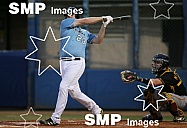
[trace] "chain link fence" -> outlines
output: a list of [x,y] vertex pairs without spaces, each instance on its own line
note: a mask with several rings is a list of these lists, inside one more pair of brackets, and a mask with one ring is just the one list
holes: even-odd
[[[182,66],[183,45],[184,41],[183,19],[182,4],[182,0],[166,0],[170,3],[174,3],[174,7],[170,8],[169,4],[166,5],[163,0],[160,0],[162,2],[154,7],[157,9],[157,15],[164,14],[162,15],[168,16],[169,11],[170,19],[163,16],[154,19],[154,15],[155,11],[149,4],[158,2],[158,0],[138,0],[139,16],[139,32],[138,65],[138,69],[146,69],[150,68],[151,64],[151,60],[153,56],[157,53],[164,53],[169,55],[171,59],[171,66],[179,68]],[[133,38],[133,17],[129,20],[121,21],[115,21],[107,26],[106,33],[105,37],[102,44],[98,45],[89,45],[87,49],[87,68],[94,69],[115,69],[134,68],[133,61],[134,54],[133,53],[134,47]],[[110,15],[113,17],[125,15],[129,15],[133,16],[133,5],[132,0],[89,0],[89,16],[97,16]],[[83,3],[82,0],[70,1],[59,1],[55,0],[51,1],[45,0],[41,0],[41,2],[45,2],[47,6],[46,11],[42,12],[40,16],[40,37],[44,37],[49,26],[51,26],[57,39],[60,38],[59,29],[60,31],[60,22],[64,19],[64,15],[52,15],[50,12],[51,7],[62,8],[66,8],[70,6],[83,7]],[[45,43],[39,42],[40,49],[39,52],[39,56],[42,61],[42,67],[49,65],[49,64],[56,68],[59,68],[59,55],[60,42],[54,42],[51,34]],[[97,34],[99,31],[102,23],[98,23],[93,25],[89,25],[87,29],[92,33]],[[167,11],[169,7],[171,10]]]
[[[139,68],[146,68],[150,67],[151,59],[154,54],[159,53],[164,53],[169,55],[170,57],[170,62],[172,67],[176,67],[178,68],[182,67],[182,62],[183,48],[184,40],[183,35],[184,37],[183,23],[182,0],[167,0],[168,4],[164,3],[164,0],[160,0],[160,4],[153,4],[159,2],[156,0],[149,0],[145,1],[141,0],[143,1],[139,1],[139,24],[140,22],[139,31]],[[151,3],[156,10],[156,12],[150,5]],[[150,60],[149,62],[145,60]],[[172,5],[173,2],[173,7]]]

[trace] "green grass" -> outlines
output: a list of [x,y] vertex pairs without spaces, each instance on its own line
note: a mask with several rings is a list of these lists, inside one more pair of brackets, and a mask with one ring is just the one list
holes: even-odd
[[[0,114],[0,121],[24,121],[20,116],[20,114],[18,113],[9,113],[11,114],[5,113],[7,114]],[[75,113],[76,114],[66,115],[62,115],[62,119],[79,119],[83,120],[84,119],[84,115],[78,115]],[[127,120],[128,118],[132,120],[141,120],[142,116],[130,116],[126,115],[128,116],[122,116],[122,120]],[[23,117],[27,120],[36,120],[40,117],[38,116],[36,116],[32,114]],[[42,119],[46,119],[50,117],[51,116],[51,112],[50,114],[42,114],[41,120]],[[174,118],[171,116],[164,116],[164,121],[170,121]]]

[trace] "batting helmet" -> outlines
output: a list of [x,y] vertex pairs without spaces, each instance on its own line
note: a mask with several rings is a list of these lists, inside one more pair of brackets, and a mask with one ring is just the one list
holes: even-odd
[[76,15],[73,10],[77,8],[75,7],[68,7],[67,9],[67,13],[65,14],[64,15],[66,19],[68,16],[69,11],[71,11],[71,14],[69,15],[74,15],[75,14],[75,18],[78,19],[79,18],[79,14],[77,14]]
[[152,61],[152,67],[151,67],[152,69],[152,73],[155,74],[156,74],[163,70],[163,69],[168,67],[169,65],[169,56],[165,54],[159,53],[160,54],[156,54],[152,59],[153,63]]

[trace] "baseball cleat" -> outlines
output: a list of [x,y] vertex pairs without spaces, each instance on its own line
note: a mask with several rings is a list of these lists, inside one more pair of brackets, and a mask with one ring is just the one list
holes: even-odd
[[173,120],[173,122],[184,122],[185,121],[185,117],[183,116],[179,117],[175,116]]
[[[104,114],[103,110],[101,109],[100,113],[99,114],[101,114],[102,117]],[[94,114],[94,119],[97,120],[97,113],[95,116]]]
[[59,124],[55,122],[50,118],[46,120],[39,120],[40,124],[44,125],[55,126],[59,125]]
[[156,118],[152,116],[150,114],[145,116],[141,119],[144,121],[145,120],[155,120],[162,121],[163,119],[163,117],[161,116]]
[[103,117],[104,113],[103,110],[101,109],[100,113]]

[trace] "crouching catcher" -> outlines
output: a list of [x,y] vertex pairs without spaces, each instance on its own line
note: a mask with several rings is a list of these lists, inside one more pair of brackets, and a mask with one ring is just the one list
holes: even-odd
[[[170,112],[173,116],[173,121],[176,122],[180,122],[185,121],[185,118],[184,113],[182,109],[187,105],[187,92],[185,86],[184,86],[182,81],[176,71],[177,70],[173,71],[169,68],[169,56],[165,54],[160,53],[155,55],[152,60],[152,64],[151,69],[152,67],[152,72],[157,77],[151,79],[143,78],[139,76],[134,72],[127,70],[121,72],[121,77],[124,83],[130,83],[134,81],[138,81],[143,83],[147,85],[149,84],[149,88],[144,90],[144,98],[146,103],[148,104],[150,103],[156,106],[156,101],[160,98],[161,98],[158,94],[158,90],[154,89],[151,85],[157,86],[164,85],[163,90],[162,88],[161,94],[168,100],[159,102],[159,107],[160,109],[158,111],[156,110],[151,106],[150,105],[149,110],[150,114],[143,117],[142,120],[158,120],[162,122],[163,118],[160,111],[161,108],[164,108]],[[151,81],[151,82],[148,81],[152,80]]]

